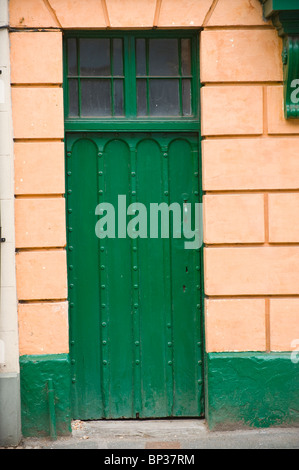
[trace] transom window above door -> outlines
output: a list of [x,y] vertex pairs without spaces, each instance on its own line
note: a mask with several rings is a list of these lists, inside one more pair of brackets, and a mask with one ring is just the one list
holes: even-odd
[[65,113],[66,121],[83,120],[123,120],[127,117],[131,120],[198,120],[198,72],[197,49],[198,35],[190,31],[157,33],[143,31],[134,33],[79,33],[67,33],[65,40]]

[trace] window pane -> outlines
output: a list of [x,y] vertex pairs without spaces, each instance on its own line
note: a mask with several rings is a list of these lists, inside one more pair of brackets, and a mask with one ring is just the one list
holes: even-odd
[[191,107],[191,80],[189,79],[183,79],[182,82],[182,100],[183,112],[183,116],[189,116],[192,114]]
[[90,116],[88,117],[94,116],[98,117],[107,116],[111,116],[111,87],[109,79],[82,79],[81,82],[81,115],[85,117]]
[[147,93],[146,80],[142,79],[138,79],[140,80],[137,80],[137,115],[140,116],[146,116],[147,114]]
[[182,39],[181,42],[181,63],[182,75],[191,75],[191,54],[190,39]]
[[142,76],[146,75],[146,44],[145,39],[137,39],[136,42],[136,72],[137,76]]
[[67,45],[68,53],[68,75],[73,75],[71,76],[77,75],[77,54],[76,39],[68,39]]
[[80,74],[83,76],[105,76],[110,75],[110,39],[91,39],[85,38],[80,40]]
[[69,82],[69,116],[73,117],[78,116],[79,112],[78,111],[78,80],[74,79],[70,79]]
[[113,39],[113,75],[123,75],[123,43],[122,39]]
[[178,75],[179,70],[178,61],[178,43],[177,39],[149,39],[149,74],[156,76],[174,76]]
[[122,116],[124,114],[123,107],[123,80],[119,80],[115,79],[113,83],[114,91],[114,115],[118,116]]
[[149,99],[150,103],[150,116],[179,116],[179,80],[173,79],[150,79],[149,89],[150,97]]

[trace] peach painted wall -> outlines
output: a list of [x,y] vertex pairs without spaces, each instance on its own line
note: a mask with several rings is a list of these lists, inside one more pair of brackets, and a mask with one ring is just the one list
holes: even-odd
[[[281,42],[272,24],[263,22],[261,5],[257,0],[10,0],[10,24],[16,30],[10,34],[11,48],[13,119],[15,146],[15,169],[17,268],[19,312],[20,354],[42,354],[67,352],[68,348],[66,255],[65,255],[63,106],[62,83],[62,29],[149,28],[201,28],[200,51],[201,75],[202,137],[204,205],[205,317],[207,351],[287,351],[292,349],[291,342],[299,337],[299,168],[298,150],[299,140],[299,121],[285,121],[283,116]],[[43,29],[36,33],[32,28]]]
[[286,121],[283,116],[281,40],[272,25],[263,21],[259,1],[239,0],[218,0],[201,34],[202,130],[204,208],[205,274],[205,307],[206,349],[210,352],[233,351],[289,351],[293,349],[292,341],[299,338],[299,232],[298,228],[299,204],[299,164],[298,159],[299,121]]

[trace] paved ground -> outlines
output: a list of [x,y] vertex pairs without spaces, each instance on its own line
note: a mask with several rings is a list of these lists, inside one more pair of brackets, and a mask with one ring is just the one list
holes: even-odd
[[73,421],[72,425],[73,431],[72,436],[67,438],[58,438],[55,442],[48,439],[25,438],[18,448],[59,449],[299,449],[299,428],[274,428],[270,429],[215,432],[208,431],[204,420],[183,419],[181,420],[109,421]]

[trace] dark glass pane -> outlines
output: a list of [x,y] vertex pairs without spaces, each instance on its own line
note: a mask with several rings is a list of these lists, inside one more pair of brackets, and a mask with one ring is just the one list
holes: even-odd
[[114,115],[117,116],[121,116],[124,114],[123,107],[123,80],[117,80],[115,79],[113,83],[114,93]]
[[145,39],[137,39],[136,42],[136,72],[137,76],[142,76],[146,75],[146,44]]
[[69,79],[68,83],[69,87],[69,116],[73,117],[78,116],[79,112],[78,111],[78,80],[74,79]]
[[137,115],[140,116],[146,116],[147,114],[147,93],[146,80],[142,79],[138,79],[137,82]]
[[183,116],[189,116],[192,114],[191,105],[191,80],[189,79],[183,79],[182,82],[182,102],[183,112]]
[[150,96],[149,100],[150,104],[150,116],[177,116],[180,114],[179,109],[179,80],[173,79],[151,79],[149,86],[149,92]]
[[123,75],[123,43],[122,39],[113,39],[113,75]]
[[182,39],[181,42],[181,65],[182,75],[191,75],[191,50],[190,39]]
[[99,39],[97,38],[93,39],[85,38],[80,40],[80,74],[83,76],[105,76],[110,75],[110,39]]
[[78,72],[77,65],[77,54],[76,39],[68,39],[67,43],[68,55],[68,75],[73,75],[71,76],[77,75],[77,70]]
[[85,117],[90,116],[102,117],[103,116],[111,116],[111,83],[109,79],[81,79],[81,115]]
[[156,76],[174,76],[178,75],[179,71],[178,60],[178,43],[177,39],[149,39],[149,74]]

